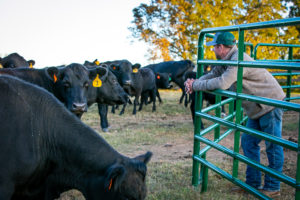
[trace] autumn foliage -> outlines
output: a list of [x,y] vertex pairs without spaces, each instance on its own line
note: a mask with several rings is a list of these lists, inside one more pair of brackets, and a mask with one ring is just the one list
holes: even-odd
[[[196,60],[198,37],[201,30],[205,28],[244,24],[282,19],[284,17],[289,17],[288,12],[287,1],[269,0],[255,1],[251,0],[161,0],[150,0],[149,5],[143,3],[133,9],[134,20],[132,21],[132,25],[129,29],[132,33],[133,38],[146,42],[149,46],[148,54],[149,60],[155,61],[159,59],[165,61],[177,59],[185,59]],[[299,27],[285,27],[281,28],[273,28],[245,31],[245,42],[251,42],[254,46],[259,43],[299,44]],[[257,59],[279,59],[286,58],[288,48],[266,47],[261,47],[257,55]],[[204,58],[211,59],[215,58],[213,52],[208,49]],[[293,51],[295,55],[300,55],[299,48]],[[292,5],[297,8],[297,0]],[[237,32],[233,32],[237,39],[238,37]]]

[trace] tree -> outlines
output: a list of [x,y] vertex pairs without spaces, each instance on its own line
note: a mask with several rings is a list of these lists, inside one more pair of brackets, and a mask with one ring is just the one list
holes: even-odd
[[[143,3],[133,9],[134,20],[132,21],[132,25],[129,29],[132,33],[133,38],[146,42],[149,46],[149,60],[163,59],[165,61],[176,59],[188,59],[196,61],[198,37],[201,30],[205,28],[225,26],[273,20],[282,19],[282,15],[288,11],[287,7],[281,2],[277,0],[261,0],[259,1],[245,0],[157,0],[151,0],[149,5]],[[289,36],[295,33],[292,29],[274,29],[247,31],[245,34],[245,41],[253,43],[254,45],[260,42],[279,43],[290,42],[295,42],[295,40],[290,41],[282,36]],[[205,55],[209,59],[214,58],[213,52],[207,51]],[[273,56],[280,54],[275,48],[267,51],[272,51]],[[238,37],[236,31],[234,36]]]

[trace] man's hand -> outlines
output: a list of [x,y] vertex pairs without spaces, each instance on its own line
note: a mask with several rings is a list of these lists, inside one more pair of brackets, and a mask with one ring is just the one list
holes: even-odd
[[185,91],[187,94],[191,94],[193,91],[193,87],[192,89],[193,81],[194,83],[195,79],[190,79],[188,78],[184,83],[185,87]]

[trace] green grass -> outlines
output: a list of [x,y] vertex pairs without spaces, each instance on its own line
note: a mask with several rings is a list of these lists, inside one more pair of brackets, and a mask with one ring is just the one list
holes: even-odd
[[[111,126],[109,133],[105,133],[101,131],[97,105],[90,107],[88,113],[84,114],[82,121],[94,129],[101,135],[115,148],[122,154],[132,157],[144,153],[149,150],[153,152],[153,157],[148,166],[147,182],[148,192],[147,200],[197,200],[201,199],[208,200],[256,199],[250,195],[243,195],[232,193],[231,188],[235,185],[213,172],[209,170],[209,175],[208,190],[204,193],[200,193],[200,187],[193,187],[191,184],[192,174],[193,126],[190,111],[189,109],[178,103],[181,93],[180,91],[161,91],[161,95],[164,103],[160,105],[157,102],[157,111],[152,113],[152,105],[145,106],[142,111],[132,116],[132,106],[128,106],[124,115],[119,116],[120,109],[116,111],[116,115],[109,112],[108,119]],[[283,136],[286,140],[290,137],[297,137],[299,117],[296,113],[289,112],[284,115],[283,126]],[[232,168],[232,158],[215,150],[211,150],[207,155],[208,159],[216,165],[231,174]],[[296,169],[296,154],[286,150],[285,153],[285,163],[284,172],[294,178]],[[285,200],[290,199],[294,199],[294,189],[282,183],[282,195],[281,199]],[[230,134],[223,144],[232,149],[233,143],[233,134]],[[245,164],[240,163],[239,177],[244,181]],[[262,154],[262,159],[266,159],[264,154]],[[212,137],[213,133],[207,137]]]

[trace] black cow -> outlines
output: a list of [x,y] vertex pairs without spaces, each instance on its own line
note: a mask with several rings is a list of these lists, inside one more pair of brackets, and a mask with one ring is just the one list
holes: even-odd
[[156,64],[151,64],[144,67],[152,69],[155,73],[158,72],[169,73],[171,77],[171,81],[175,83],[180,87],[182,91],[182,95],[180,98],[180,103],[182,103],[184,97],[185,99],[185,105],[186,107],[188,103],[187,101],[187,97],[185,93],[184,79],[183,76],[186,71],[192,71],[194,68],[195,67],[193,63],[189,60],[183,60],[179,61],[171,61],[163,62]]
[[11,75],[16,76],[24,80],[37,85],[46,89],[55,95],[59,100],[65,104],[68,109],[79,117],[81,117],[83,113],[87,111],[87,94],[90,83],[90,81],[95,79],[98,73],[99,77],[107,76],[107,71],[105,68],[89,69],[80,64],[74,63],[64,67],[51,67],[43,69],[20,68],[16,69],[0,69],[0,74],[7,74]]
[[[127,102],[128,96],[126,92],[124,90],[120,85],[117,79],[113,73],[109,70],[107,70],[107,75],[98,80],[97,81],[97,77],[95,80],[91,81],[88,91],[88,106],[90,106],[95,103],[101,104],[114,105],[119,104],[123,104]],[[103,66],[99,68],[105,67],[106,69],[108,68],[104,65]],[[89,67],[91,69],[96,67]],[[96,82],[99,81],[99,83]]]
[[[124,85],[123,87],[126,92],[131,96],[134,96],[135,98],[133,104],[133,110],[132,114],[136,115],[136,107],[139,103],[139,99],[142,93],[143,89],[143,78],[141,71],[139,70],[141,65],[140,64],[136,64],[132,66],[132,72],[131,77],[132,83],[129,85]],[[124,114],[127,103],[125,103],[120,113],[120,115]]]
[[[142,68],[139,70],[141,73],[143,78],[143,82],[142,83],[143,88],[141,96],[141,100],[139,108],[139,111],[141,111],[143,106],[143,104],[147,105],[147,97],[149,96],[151,97],[153,106],[152,107],[152,111],[155,111],[156,109],[156,104],[155,106],[156,100],[156,98],[155,100],[158,91],[157,86],[157,82],[159,82],[159,85],[165,87],[169,83],[168,80],[166,84],[164,81],[164,74],[158,75],[155,75],[153,71],[151,69],[147,68]],[[161,76],[162,75],[162,77],[157,78],[157,76]]]
[[[152,99],[156,97],[156,86],[155,75],[153,71],[151,69],[147,68],[140,68],[141,64],[136,64],[132,66],[133,71],[132,76],[132,84],[130,88],[126,87],[124,87],[125,91],[127,91],[131,96],[135,96],[134,103],[133,114],[136,114],[136,106],[139,102],[139,98],[145,96],[145,94],[150,95]],[[145,99],[142,98],[140,103],[139,110],[140,111],[142,110],[143,104],[145,100]],[[156,104],[155,106],[156,101],[154,100],[153,102],[152,111],[156,111]],[[125,109],[126,104],[124,104],[123,108],[120,114],[123,114]]]
[[39,199],[52,200],[59,197],[60,193],[70,189],[78,189],[89,200],[118,200],[127,199],[144,200],[146,195],[145,177],[147,169],[146,165],[152,156],[151,152],[133,158],[129,158],[120,154],[107,143],[102,137],[72,114],[51,94],[42,88],[21,80],[12,76],[2,75],[0,79],[0,164],[0,200],[20,199],[41,200]]
[[0,58],[0,63],[3,67],[4,68],[15,68],[24,67],[28,67],[32,68],[35,63],[35,61],[33,60],[26,61],[23,57],[16,53],[12,53],[5,57],[1,59]]
[[[117,60],[113,61],[108,61],[100,64],[101,67],[103,64],[107,65],[109,70],[116,76],[119,83],[124,89],[125,86],[128,90],[132,84],[132,64],[127,60]],[[100,125],[103,131],[106,132],[108,131],[109,125],[107,117],[108,111],[108,105],[104,104],[98,104],[98,109],[100,117]],[[93,62],[85,61],[85,65],[90,67],[99,65],[98,61],[96,60]]]
[[[158,99],[160,104],[162,102],[158,89],[169,89],[173,87],[170,83],[171,79],[168,73],[161,73],[157,72],[156,74],[155,72],[156,86],[156,96]],[[149,94],[145,93],[142,95],[143,103],[147,104],[152,102],[152,98],[151,97],[150,101],[147,101]]]
[[[217,103],[216,102],[216,96],[213,94],[208,93],[204,92],[202,92],[202,99],[206,101],[207,103],[206,107],[207,106]],[[190,106],[191,113],[192,115],[193,121],[194,123],[195,111],[195,92],[193,92],[190,96],[191,103]],[[192,79],[196,79],[196,72],[190,71],[186,72],[185,71],[184,78],[186,81],[188,78]],[[222,112],[225,113],[225,109],[223,104],[222,108]],[[223,96],[220,98],[223,100],[227,99],[227,97]],[[202,127],[203,129],[203,124]]]

